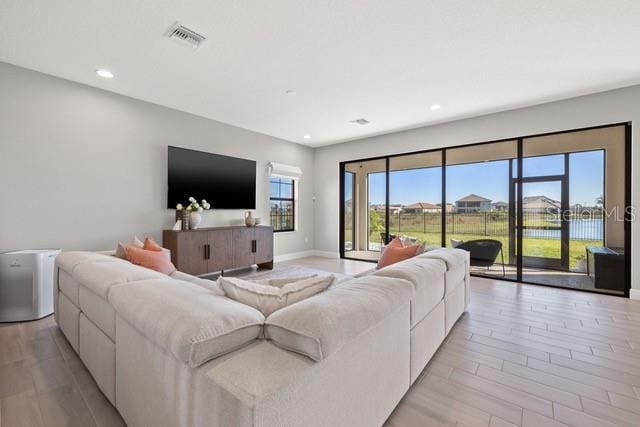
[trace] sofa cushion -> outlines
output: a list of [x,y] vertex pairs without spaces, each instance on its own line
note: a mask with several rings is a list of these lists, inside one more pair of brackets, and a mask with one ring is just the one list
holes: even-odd
[[468,273],[469,257],[469,252],[459,249],[443,248],[423,253],[417,257],[423,259],[438,259],[444,261],[447,267],[447,272],[445,276],[445,295],[447,295],[454,291],[460,284],[464,283],[466,277]]
[[[265,336],[277,345],[289,350],[305,355],[316,361],[321,361],[339,350],[348,342],[375,325],[393,312],[409,303],[413,293],[413,285],[406,280],[386,277],[370,276],[352,280],[305,300],[277,311],[270,315],[265,322]],[[410,318],[406,320],[409,328]]]
[[100,262],[128,264],[127,260],[122,260],[113,256],[111,250],[107,253],[76,251],[69,251],[67,252],[63,252],[57,256],[55,262],[58,267],[70,274],[73,274],[76,267],[82,264],[89,263],[96,263]]
[[105,334],[110,338],[115,341],[115,311],[111,305],[107,300],[100,297],[91,291],[87,287],[81,286],[79,294],[79,307],[86,317]]
[[446,264],[440,259],[416,257],[384,268],[376,271],[373,275],[403,279],[408,281],[414,286],[415,294],[411,301],[411,327],[415,326],[422,319],[443,299],[445,292],[445,276]]
[[79,281],[81,285],[85,286],[93,292],[104,299],[108,299],[108,295],[111,288],[118,285],[143,280],[166,278],[168,277],[161,273],[135,265],[127,261],[121,260],[114,257],[110,257],[113,261],[107,261],[80,263],[73,269],[73,276]]
[[75,305],[79,308],[79,293],[80,285],[70,274],[63,270],[60,270],[58,274],[58,287],[61,292]]
[[216,295],[220,296],[224,296],[226,294],[224,292],[217,282],[217,281],[206,279],[200,278],[177,270],[169,276],[173,279],[186,281],[197,285],[202,287],[212,292]]
[[274,312],[285,307],[303,300],[327,289],[334,281],[334,276],[329,276],[325,277],[313,277],[289,283],[282,283],[282,286],[274,286],[262,284],[231,277],[219,277],[218,282],[225,292],[228,297],[234,300],[258,309],[263,315],[268,316]]
[[109,300],[120,317],[153,343],[190,367],[196,367],[212,359],[235,350],[258,338],[261,333],[264,317],[259,311],[225,297],[221,297],[202,287],[192,283],[171,279],[166,277],[161,279],[139,281],[125,286],[115,286],[109,294]]
[[419,258],[434,258],[439,259],[443,261],[447,264],[447,268],[450,269],[458,265],[465,265],[469,257],[469,252],[461,249],[449,248],[438,248],[418,255]]
[[445,275],[445,295],[448,295],[455,291],[458,287],[464,284],[464,280],[466,275],[466,266],[462,265],[458,266],[448,270]]

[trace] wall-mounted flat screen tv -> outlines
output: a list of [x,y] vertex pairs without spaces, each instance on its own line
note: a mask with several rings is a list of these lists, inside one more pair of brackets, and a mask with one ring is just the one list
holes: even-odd
[[256,162],[244,159],[199,151],[170,146],[168,146],[168,208],[173,209],[179,203],[185,204],[192,195],[199,202],[204,198],[212,205],[212,209],[255,209],[256,203]]

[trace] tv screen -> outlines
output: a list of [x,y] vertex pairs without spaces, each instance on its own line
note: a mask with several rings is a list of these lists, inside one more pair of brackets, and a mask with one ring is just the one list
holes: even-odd
[[185,204],[192,195],[199,203],[204,198],[212,205],[212,209],[255,209],[256,203],[256,162],[249,160],[215,154],[169,146],[168,151],[168,208],[172,209],[179,203]]

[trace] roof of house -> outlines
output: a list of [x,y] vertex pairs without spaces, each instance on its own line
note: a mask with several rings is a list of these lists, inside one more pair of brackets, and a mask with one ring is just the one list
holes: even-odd
[[496,206],[508,206],[508,203],[503,201],[498,201],[493,203]]
[[560,202],[558,201],[543,195],[539,195],[535,196],[527,196],[523,197],[523,202],[535,201],[540,200],[547,202],[556,204],[560,204]]
[[523,209],[556,209],[560,208],[560,202],[544,197],[532,197],[527,200],[523,200]]
[[412,204],[411,204],[404,207],[406,209],[440,209],[442,208],[438,205],[433,204],[428,202],[417,202]]
[[457,202],[491,202],[491,200],[477,195],[475,194],[470,194],[456,201]]

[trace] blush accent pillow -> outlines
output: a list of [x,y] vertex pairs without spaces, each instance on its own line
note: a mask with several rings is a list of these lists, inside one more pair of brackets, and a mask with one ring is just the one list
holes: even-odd
[[396,247],[400,248],[404,246],[403,242],[402,241],[399,237],[396,237],[390,241],[387,245],[382,245],[381,248],[380,252],[380,256],[381,258],[388,247]]
[[227,297],[241,303],[255,308],[261,312],[265,317],[280,309],[310,297],[326,289],[332,284],[335,279],[333,275],[322,277],[312,277],[285,284],[280,287],[266,285],[236,278],[230,277],[219,277],[218,283],[225,293]]
[[398,262],[411,258],[415,256],[418,249],[419,249],[419,245],[410,245],[412,246],[400,247],[395,247],[387,246],[386,250],[382,254],[379,260],[377,265],[377,269],[380,269]]
[[143,249],[158,252],[163,250],[163,248],[157,243],[152,239],[148,237],[146,237],[144,241],[143,248]]
[[134,264],[154,270],[167,275],[170,275],[177,270],[164,251],[153,251],[147,250],[131,245],[125,248],[127,256],[127,260]]
[[144,244],[137,236],[134,236],[134,238],[131,242],[127,243],[125,243],[119,242],[116,249],[116,252],[115,256],[122,259],[127,259],[126,248],[126,247],[130,246],[134,246],[139,248],[143,248]]

